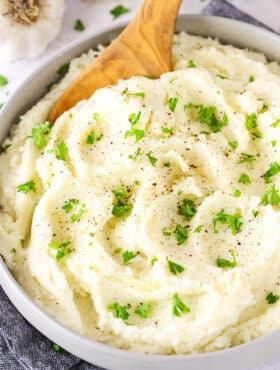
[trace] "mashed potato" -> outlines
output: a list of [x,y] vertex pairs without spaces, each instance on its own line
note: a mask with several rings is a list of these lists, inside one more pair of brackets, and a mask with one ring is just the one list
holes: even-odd
[[58,320],[82,334],[121,348],[144,352],[168,354],[214,351],[246,342],[280,327],[279,285],[280,244],[280,67],[275,63],[268,63],[262,55],[183,33],[175,36],[173,52],[174,71],[164,75],[159,79],[135,78],[98,91],[87,101],[82,102],[59,118],[53,126],[45,122],[50,108],[63,89],[97,55],[93,51],[73,61],[66,78],[20,119],[20,124],[13,129],[12,138],[3,143],[5,149],[0,158],[0,251],[15,277],[34,300]]

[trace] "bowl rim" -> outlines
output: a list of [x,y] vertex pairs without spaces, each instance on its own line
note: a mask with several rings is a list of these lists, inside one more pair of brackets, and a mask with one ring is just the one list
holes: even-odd
[[[84,360],[113,370],[126,369],[133,363],[134,369],[155,369],[155,365],[160,364],[162,370],[166,370],[174,366],[179,370],[201,370],[202,366],[215,370],[236,369],[237,364],[241,366],[257,364],[261,359],[266,360],[278,359],[280,356],[277,344],[280,340],[280,330],[277,330],[246,343],[234,347],[213,352],[182,355],[171,355],[149,354],[140,353],[117,348],[86,337],[67,327],[55,319],[36,303],[31,298],[22,288],[5,265],[3,258],[0,258],[0,283],[5,293],[17,309],[28,322],[52,341]],[[6,119],[10,121],[10,127],[14,120],[13,104],[19,97],[23,88],[28,85],[36,76],[40,75],[49,64],[53,63],[58,59],[65,58],[69,60],[73,58],[71,54],[77,47],[94,40],[99,36],[109,33],[119,33],[128,23],[123,22],[114,27],[105,27],[99,32],[90,33],[53,54],[30,74],[28,78],[22,82],[11,96],[0,114],[0,123]],[[280,45],[280,36],[268,30],[236,20],[221,17],[204,15],[189,15],[181,14],[177,19],[186,22],[192,21],[197,23],[207,20],[213,25],[217,23],[219,27],[225,27],[225,23],[230,27],[237,27],[241,30],[263,35],[269,39],[273,40]],[[116,355],[119,361],[113,361]],[[94,361],[92,354],[95,356]]]

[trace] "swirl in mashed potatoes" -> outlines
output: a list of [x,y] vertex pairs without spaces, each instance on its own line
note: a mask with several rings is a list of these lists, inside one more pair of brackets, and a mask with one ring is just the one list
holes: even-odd
[[0,251],[15,277],[36,302],[63,323],[82,334],[118,347],[143,352],[169,354],[213,351],[244,343],[280,327],[279,285],[280,246],[280,67],[275,63],[268,63],[261,54],[222,45],[217,41],[180,33],[174,37],[173,58],[174,71],[155,80],[150,78],[132,78],[115,86],[99,90],[87,101],[83,101],[60,117],[53,125],[45,121],[50,108],[63,89],[97,54],[92,52],[72,61],[68,75],[34,107],[21,118],[20,124],[13,128],[11,138],[6,140],[0,160]]

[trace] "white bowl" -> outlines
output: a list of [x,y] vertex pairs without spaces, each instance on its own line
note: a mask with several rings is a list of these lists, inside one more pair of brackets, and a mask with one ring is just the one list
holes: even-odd
[[[28,321],[51,340],[75,355],[93,364],[101,366],[111,370],[153,370],[157,369],[164,370],[233,370],[254,366],[262,362],[280,358],[279,344],[280,340],[280,331],[276,331],[251,342],[230,349],[204,354],[163,356],[165,355],[145,355],[114,348],[84,337],[67,328],[55,320],[31,300],[29,296],[23,291],[0,258],[0,280],[2,287],[14,305]],[[12,124],[45,93],[45,86],[55,78],[57,68],[83,52],[98,45],[99,43],[106,44],[116,36],[125,25],[106,30],[100,34],[88,37],[61,51],[55,55],[36,71],[18,88],[2,111],[0,117],[0,144],[7,135]],[[270,59],[280,62],[280,37],[264,29],[237,21],[218,17],[180,15],[176,27],[177,31],[186,31],[194,34],[219,38],[222,41],[239,47],[252,49],[262,52]]]

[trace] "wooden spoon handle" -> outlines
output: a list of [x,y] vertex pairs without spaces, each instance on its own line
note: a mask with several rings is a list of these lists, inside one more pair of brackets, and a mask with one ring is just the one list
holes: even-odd
[[64,112],[72,107],[78,102],[84,99],[88,99],[97,89],[110,85],[116,84],[119,79],[127,79],[133,76],[152,76],[158,78],[162,74],[171,70],[171,56],[173,35],[176,17],[182,0],[144,0],[140,9],[133,20],[112,44],[103,51],[68,87],[54,104],[49,115],[49,121],[54,122]]
[[[123,32],[121,36],[126,44],[129,44],[130,47],[138,48],[137,56],[141,56],[141,48],[146,55],[148,49],[150,49],[152,54],[157,54],[160,63],[166,64],[166,72],[170,71],[171,67],[171,63],[172,45],[175,23],[182,0],[144,0],[141,7],[133,20]],[[140,49],[141,42],[139,44],[139,40],[144,44]]]

